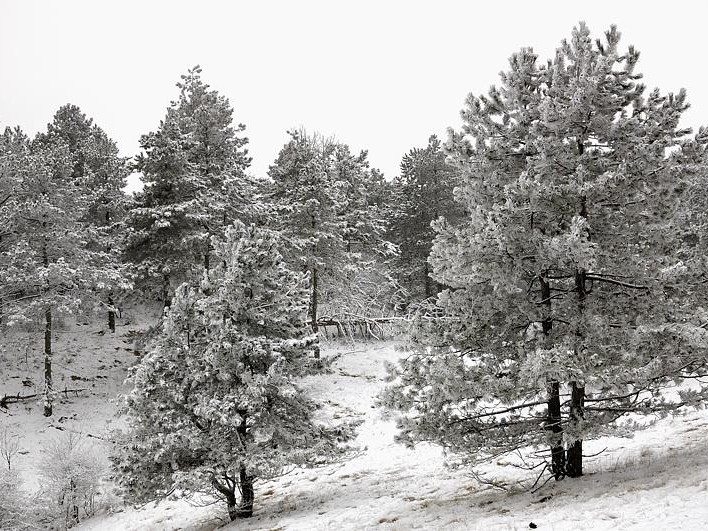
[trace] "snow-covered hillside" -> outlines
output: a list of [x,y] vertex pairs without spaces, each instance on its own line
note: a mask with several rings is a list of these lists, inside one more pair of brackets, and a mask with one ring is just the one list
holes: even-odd
[[[110,334],[105,329],[105,324],[88,319],[58,321],[53,332],[53,362],[54,388],[58,391],[52,417],[43,417],[40,397],[11,404],[5,409],[0,409],[0,432],[7,430],[9,437],[19,437],[19,453],[14,457],[12,465],[20,474],[26,489],[33,491],[38,487],[37,469],[44,447],[68,433],[77,432],[84,434],[86,446],[96,446],[99,453],[106,454],[102,438],[116,424],[117,395],[124,390],[124,381],[130,368],[137,360],[134,348],[136,330],[142,330],[142,323],[154,321],[141,310],[131,310],[117,320],[117,334]],[[18,331],[0,340],[0,395],[41,395],[43,388],[43,331],[27,332]]]
[[[384,385],[384,363],[402,356],[393,343],[328,344],[322,354],[336,357],[333,374],[305,381],[311,393],[339,415],[360,419],[358,451],[341,463],[313,470],[296,470],[275,481],[256,483],[255,517],[229,525],[222,505],[196,506],[185,501],[169,500],[137,508],[120,508],[82,523],[80,530],[209,530],[226,525],[228,529],[516,529],[527,529],[532,523],[540,529],[705,529],[708,524],[708,416],[704,411],[675,419],[662,420],[633,439],[606,439],[588,444],[587,454],[608,450],[588,460],[586,477],[550,484],[534,492],[522,489],[518,482],[532,483],[532,474],[501,463],[484,470],[510,488],[508,492],[478,483],[467,471],[446,469],[441,450],[423,443],[411,450],[394,443],[395,425],[375,405],[375,397]],[[131,349],[138,316],[130,314],[120,322],[117,335],[102,334],[97,323],[72,325],[57,333],[57,374],[62,387],[88,389],[82,392],[70,394],[57,404],[54,417],[45,420],[37,403],[16,404],[0,415],[2,426],[21,436],[21,452],[14,464],[21,472],[28,490],[36,488],[36,469],[42,446],[68,429],[101,436],[116,423],[114,397],[120,390],[128,367],[136,358]],[[40,367],[33,362],[39,356],[18,356],[20,336],[5,344],[3,378],[9,392],[32,392],[22,381],[40,382]],[[86,441],[104,454],[107,448],[100,438]]]
[[[541,529],[705,529],[708,522],[708,417],[704,412],[661,422],[631,439],[605,439],[588,445],[588,454],[608,449],[588,462],[588,474],[582,479],[551,483],[533,493],[520,489],[516,481],[533,479],[529,473],[504,465],[489,468],[490,473],[506,482],[512,492],[505,492],[479,483],[463,470],[445,469],[442,451],[422,443],[412,451],[394,443],[395,426],[374,405],[375,397],[383,385],[384,361],[394,361],[401,355],[392,344],[368,343],[353,345],[330,345],[323,353],[338,356],[333,375],[311,381],[311,392],[344,415],[360,418],[359,452],[343,463],[314,470],[294,471],[281,479],[257,484],[255,518],[234,523],[226,529],[500,529],[526,529],[533,523]],[[168,501],[95,519],[84,524],[82,530],[120,530],[211,529],[227,523],[221,505],[198,508],[183,501]]]

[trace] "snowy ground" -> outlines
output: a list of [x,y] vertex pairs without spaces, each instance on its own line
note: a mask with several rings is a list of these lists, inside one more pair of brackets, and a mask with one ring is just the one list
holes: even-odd
[[[606,439],[587,444],[588,454],[607,448],[606,452],[588,461],[586,477],[549,484],[534,493],[513,488],[517,481],[532,479],[529,474],[503,464],[489,469],[513,489],[509,493],[479,484],[463,470],[446,470],[441,450],[425,444],[410,450],[392,442],[396,427],[374,407],[374,398],[383,385],[384,361],[395,361],[400,355],[389,342],[330,346],[323,351],[325,355],[339,354],[333,374],[308,380],[312,393],[340,414],[362,420],[357,444],[361,450],[344,462],[315,470],[295,471],[278,480],[258,483],[254,518],[233,524],[226,529],[272,530],[363,529],[528,529],[531,521],[540,529],[708,529],[708,414],[701,412],[681,418],[664,420],[632,439]],[[99,334],[100,326],[94,324],[74,326],[76,340],[68,333],[59,338],[58,361],[67,368],[60,375],[68,385],[90,387],[90,391],[62,400],[52,420],[43,419],[39,405],[11,405],[12,416],[0,412],[0,422],[23,435],[24,454],[17,463],[31,487],[33,467],[43,441],[60,433],[56,426],[99,434],[114,422],[112,398],[120,389],[127,365],[133,361],[132,338],[127,333],[134,325],[122,322],[116,337]],[[128,508],[84,522],[80,530],[210,530],[227,524],[221,504],[198,508],[184,501],[166,501],[137,509]],[[3,384],[26,391],[21,380],[30,375],[37,385],[42,371],[30,361],[26,374],[16,368],[25,366],[23,354],[19,365],[11,359],[4,367],[15,366],[9,379],[3,375]]]
[[[129,367],[137,361],[134,349],[135,331],[143,327],[142,323],[150,321],[142,310],[137,314],[131,311],[117,319],[117,334],[107,332],[105,323],[87,319],[55,319],[53,338],[53,373],[54,387],[58,392],[53,408],[53,415],[48,418],[43,417],[41,399],[24,401],[9,405],[7,409],[0,409],[0,437],[6,429],[9,436],[19,438],[20,453],[13,459],[12,467],[19,472],[27,490],[34,491],[38,486],[37,468],[43,448],[53,441],[60,439],[70,432],[86,434],[83,444],[88,447],[96,446],[99,454],[105,454],[105,444],[97,437],[103,437],[116,422],[117,395],[123,390],[123,384]],[[0,395],[22,395],[41,394],[43,389],[43,361],[44,333],[41,325],[37,325],[36,330],[29,332],[16,332],[0,338]]]

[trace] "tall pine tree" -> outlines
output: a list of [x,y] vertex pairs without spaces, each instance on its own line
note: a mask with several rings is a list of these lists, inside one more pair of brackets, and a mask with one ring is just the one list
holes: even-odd
[[3,309],[7,327],[22,322],[43,322],[44,349],[44,416],[52,416],[54,392],[52,366],[54,317],[58,314],[71,314],[84,311],[96,311],[106,306],[98,295],[110,288],[127,288],[128,284],[123,277],[115,254],[104,248],[92,246],[92,242],[100,241],[102,236],[98,228],[87,221],[94,199],[90,186],[91,174],[74,175],[74,157],[65,142],[44,143],[41,137],[30,143],[20,130],[3,135],[2,172],[8,174],[13,186],[4,196],[3,215],[5,225],[0,253],[0,262],[4,266],[0,272],[0,284],[4,296]]
[[309,319],[314,333],[318,332],[318,309],[321,294],[320,281],[325,269],[335,266],[341,259],[345,250],[344,233],[347,223],[337,215],[342,208],[344,200],[329,168],[329,162],[336,146],[333,140],[317,135],[309,135],[303,130],[290,132],[291,139],[281,150],[275,162],[269,169],[269,176],[273,182],[272,200],[276,218],[275,227],[282,232],[285,248],[285,256],[293,268],[309,272],[310,290]]
[[487,96],[468,97],[462,132],[451,132],[449,150],[463,172],[464,183],[457,197],[469,215],[457,228],[439,222],[430,260],[436,281],[451,287],[438,296],[436,313],[421,318],[413,337],[421,346],[393,372],[398,381],[388,389],[384,403],[403,412],[400,437],[409,442],[431,440],[474,462],[529,446],[546,447],[549,469],[557,479],[583,475],[582,440],[610,434],[626,435],[642,425],[620,422],[628,414],[659,415],[703,402],[707,389],[664,393],[675,382],[705,372],[707,338],[674,299],[675,289],[690,290],[679,272],[680,229],[673,221],[685,188],[684,172],[700,162],[707,138],[702,133],[693,138],[678,123],[687,106],[684,93],[662,95],[657,89],[646,96],[635,69],[639,54],[631,46],[625,53],[618,49],[620,34],[613,26],[601,41],[592,42],[587,26],[580,24],[547,64],[540,64],[530,48],[513,55],[499,87],[493,87]]
[[384,207],[382,198],[383,178],[379,172],[369,167],[366,151],[355,155],[346,144],[300,130],[290,132],[291,139],[282,149],[269,171],[272,184],[270,195],[273,224],[282,234],[285,255],[292,267],[309,272],[311,292],[310,319],[313,329],[317,332],[323,304],[328,317],[343,317],[367,312],[374,306],[385,304],[385,298],[375,295],[382,285],[389,286],[391,282],[380,265],[389,252],[389,247],[384,239],[385,227]]
[[[83,182],[87,192],[89,204],[84,220],[94,227],[95,240],[88,242],[89,247],[110,252],[120,251],[123,243],[121,222],[127,207],[127,198],[123,190],[129,170],[127,159],[120,156],[116,143],[108,137],[106,133],[80,110],[78,106],[67,104],[59,109],[47,129],[46,133],[39,134],[35,142],[44,146],[67,146],[72,167],[71,178]],[[107,288],[105,296],[108,309],[108,329],[115,331],[115,285]]]
[[390,230],[391,240],[399,247],[399,253],[394,262],[394,272],[402,285],[407,289],[409,302],[420,301],[437,294],[439,286],[432,278],[428,259],[435,234],[431,224],[441,217],[454,224],[462,215],[462,206],[454,200],[453,191],[459,182],[459,171],[446,163],[446,155],[438,138],[433,134],[425,148],[415,148],[403,157],[401,164],[401,174],[392,182],[392,192],[396,199],[393,210]]
[[169,304],[173,288],[203,266],[210,267],[211,236],[223,233],[224,228],[235,220],[248,218],[255,184],[246,173],[250,160],[245,149],[248,139],[241,135],[246,126],[233,123],[233,109],[227,99],[201,80],[201,68],[195,67],[185,74],[177,85],[180,90],[178,101],[172,102],[158,130],[141,137],[142,152],[134,168],[141,173],[145,188],[136,196],[127,217],[127,258],[135,264],[143,286],[157,291],[165,304]]

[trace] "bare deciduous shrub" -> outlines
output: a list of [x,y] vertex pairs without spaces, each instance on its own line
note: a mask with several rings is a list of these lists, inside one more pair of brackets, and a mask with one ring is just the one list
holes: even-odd
[[40,467],[40,477],[41,483],[40,498],[44,506],[43,523],[57,529],[68,529],[84,519],[93,516],[99,507],[103,493],[102,478],[106,467],[98,452],[79,434],[70,432],[51,443],[43,457]]
[[4,467],[0,467],[0,529],[10,531],[30,529],[35,528],[28,523],[27,502],[19,486],[19,479],[14,471],[4,469]]
[[9,472],[12,468],[12,462],[14,457],[19,451],[19,440],[18,436],[14,434],[10,434],[9,430],[5,428],[0,436],[0,456],[6,464]]

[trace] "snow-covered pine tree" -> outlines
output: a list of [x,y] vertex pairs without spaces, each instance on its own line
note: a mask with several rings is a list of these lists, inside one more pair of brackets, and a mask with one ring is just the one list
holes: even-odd
[[18,214],[19,204],[17,194],[20,182],[18,173],[16,169],[29,150],[29,139],[18,126],[14,129],[6,127],[0,139],[0,326],[5,322],[8,301],[13,300],[21,294],[20,287],[10,282],[8,277],[1,272],[8,271],[12,261],[10,250],[13,239],[14,224]]
[[[226,230],[225,242],[213,241],[217,265],[205,273],[201,283],[180,285],[164,319],[162,333],[157,337],[133,376],[134,390],[127,396],[126,407],[130,429],[114,462],[119,482],[131,499],[146,500],[174,491],[185,496],[206,491],[225,499],[231,520],[252,515],[255,479],[275,477],[290,467],[328,462],[342,451],[339,441],[349,436],[349,427],[329,428],[312,421],[315,405],[295,383],[296,378],[308,372],[317,338],[306,324],[309,295],[307,275],[289,271],[277,249],[278,237],[274,232],[238,223]],[[237,504],[236,493],[241,491],[241,501]]]
[[275,162],[270,168],[268,173],[273,182],[273,189],[271,193],[275,227],[281,232],[285,256],[293,268],[309,272],[310,290],[309,320],[314,332],[318,332],[318,309],[321,291],[319,283],[326,269],[336,267],[342,261],[345,250],[344,236],[347,224],[338,214],[344,207],[344,197],[331,171],[330,161],[337,144],[331,139],[325,138],[318,134],[308,134],[305,130],[289,131],[290,139],[281,150]]
[[381,263],[390,253],[390,247],[383,238],[385,230],[385,216],[383,212],[383,177],[377,170],[370,168],[366,152],[352,154],[348,145],[301,130],[290,132],[290,140],[283,148],[268,173],[273,182],[269,195],[271,202],[273,225],[282,233],[285,255],[292,267],[310,272],[311,286],[310,323],[316,332],[323,303],[329,316],[357,313],[368,313],[373,305],[385,306],[385,296],[377,297],[375,293],[387,291],[392,284]]
[[67,145],[60,142],[46,144],[40,141],[30,143],[20,131],[6,131],[3,142],[2,171],[10,176],[13,187],[3,198],[3,239],[0,248],[2,268],[0,272],[0,289],[5,297],[4,304],[5,326],[43,319],[44,345],[44,416],[51,416],[53,409],[52,343],[53,335],[53,317],[59,314],[70,314],[82,311],[97,311],[106,304],[95,295],[113,287],[128,288],[128,284],[123,277],[115,255],[101,248],[94,248],[88,244],[100,240],[99,232],[87,220],[94,196],[88,189],[89,176],[74,177],[73,160]]
[[127,234],[127,258],[134,263],[145,287],[157,290],[165,304],[169,304],[173,287],[182,283],[192,271],[204,266],[209,267],[211,236],[223,233],[224,228],[236,219],[248,219],[255,207],[252,203],[255,181],[245,173],[251,161],[245,148],[248,139],[240,134],[246,129],[243,124],[233,125],[233,109],[227,99],[201,80],[201,69],[197,66],[184,75],[177,85],[180,90],[179,98],[169,106],[158,130],[143,136],[140,141],[143,152],[137,159],[135,169],[141,173],[145,188],[138,193],[126,218]]
[[[39,134],[35,142],[44,145],[67,145],[73,166],[72,178],[83,181],[90,202],[85,221],[93,226],[96,240],[88,242],[89,247],[115,253],[120,251],[123,242],[121,222],[127,207],[127,197],[123,191],[129,171],[127,158],[120,156],[116,143],[75,105],[68,104],[61,107],[55,115],[52,123],[48,124],[47,132]],[[115,333],[115,286],[110,286],[105,295],[108,312],[108,329]]]
[[341,200],[337,216],[343,223],[342,237],[344,241],[345,251],[336,267],[324,267],[321,284],[322,292],[321,314],[329,316],[338,321],[358,321],[361,326],[373,317],[378,317],[393,305],[399,286],[389,274],[388,262],[395,254],[394,248],[385,238],[387,227],[387,214],[390,210],[390,199],[386,196],[387,184],[379,171],[370,167],[366,150],[354,155],[348,145],[338,142],[334,147],[329,165],[329,171],[336,184]]
[[687,106],[684,91],[663,96],[657,89],[646,96],[635,69],[639,54],[631,46],[624,54],[618,50],[619,33],[614,26],[596,43],[582,22],[547,65],[539,65],[534,51],[525,48],[510,58],[510,68],[487,96],[468,97],[462,132],[451,132],[449,151],[463,172],[464,184],[455,195],[469,214],[457,228],[439,222],[430,260],[435,280],[451,287],[438,296],[436,313],[421,317],[413,336],[417,349],[394,370],[383,404],[402,412],[400,439],[410,443],[425,440],[438,443],[472,463],[527,447],[550,448],[535,455],[550,459],[550,470],[557,479],[582,475],[582,440],[608,434],[627,435],[647,423],[622,421],[627,414],[660,415],[705,401],[706,388],[664,394],[665,387],[706,372],[706,338],[674,299],[673,293],[692,289],[677,274],[681,265],[675,251],[681,247],[681,228],[672,222],[685,187],[683,172],[700,163],[707,136],[688,137],[690,130],[679,128],[679,119]]
[[454,200],[453,191],[459,182],[459,171],[446,163],[446,155],[438,138],[432,134],[425,148],[414,148],[402,158],[401,173],[392,183],[392,191],[396,199],[391,215],[390,228],[390,237],[399,249],[399,254],[393,264],[394,271],[399,281],[409,292],[409,302],[419,301],[437,294],[439,286],[432,280],[428,259],[435,234],[431,224],[441,216],[453,224],[463,213],[460,203]]

